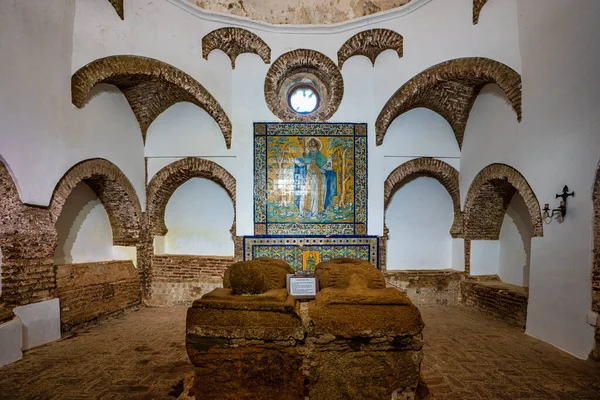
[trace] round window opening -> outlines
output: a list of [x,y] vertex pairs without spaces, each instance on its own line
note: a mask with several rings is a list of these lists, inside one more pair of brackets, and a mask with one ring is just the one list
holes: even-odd
[[309,114],[315,111],[319,107],[320,99],[317,91],[312,87],[308,85],[299,85],[291,88],[288,97],[288,104],[293,111],[300,114]]

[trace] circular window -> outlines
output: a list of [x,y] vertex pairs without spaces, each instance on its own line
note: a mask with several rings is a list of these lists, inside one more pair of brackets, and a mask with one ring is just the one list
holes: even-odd
[[288,97],[288,103],[290,108],[295,112],[301,114],[309,114],[315,111],[319,107],[320,99],[317,91],[313,87],[306,85],[299,85],[291,88]]

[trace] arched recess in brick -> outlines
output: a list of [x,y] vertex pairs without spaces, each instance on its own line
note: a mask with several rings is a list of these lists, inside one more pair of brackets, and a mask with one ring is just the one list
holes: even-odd
[[49,299],[55,297],[56,286],[52,259],[56,240],[56,234],[48,210],[37,207],[33,207],[22,204],[15,184],[5,164],[0,159],[0,226],[0,247],[2,251],[1,269],[2,281],[1,301],[10,306],[23,305]]
[[148,129],[151,124],[160,114],[173,105],[180,102],[188,102],[196,105],[205,110],[218,124],[224,137],[227,148],[230,148],[232,129],[231,122],[221,106],[211,94],[196,80],[182,71],[166,63],[150,58],[128,55],[119,55],[102,58],[94,61],[81,68],[73,75],[71,80],[72,102],[76,107],[81,108],[84,104],[94,86],[100,83],[104,83],[114,85],[122,91],[131,107],[139,123],[144,141]]
[[445,162],[433,158],[423,157],[408,161],[395,169],[387,178],[384,185],[384,209],[387,209],[393,195],[400,188],[411,178],[417,176],[424,176],[433,178],[440,182],[446,189],[452,198],[454,215],[454,220],[449,234],[454,238],[462,237],[462,215],[460,207],[459,175],[457,170]]
[[[592,277],[592,310],[598,314],[600,314],[600,169],[598,169],[595,182],[593,195],[594,217],[594,243]],[[596,325],[595,341],[596,343],[590,357],[600,361],[600,321],[598,321]]]
[[519,192],[526,204],[528,211],[532,228],[532,237],[543,237],[543,225],[540,205],[533,191],[527,181],[516,169],[504,164],[491,164],[482,170],[475,178],[471,184],[466,199],[463,216],[464,220],[464,238],[472,240],[499,240],[500,233],[506,211],[515,193]]
[[53,224],[62,213],[64,204],[72,191],[78,183],[83,182],[93,190],[103,205],[108,215],[112,229],[114,245],[131,246],[139,244],[142,225],[142,213],[139,200],[131,183],[118,167],[104,159],[90,159],[77,164],[68,171],[60,180],[53,193],[49,208]]
[[378,146],[382,144],[388,128],[395,119],[406,112],[416,108],[427,108],[439,114],[448,121],[454,132],[460,148],[462,144],[468,118],[474,103],[481,89],[488,84],[497,84],[505,93],[517,115],[517,120],[521,120],[522,113],[521,106],[521,77],[517,72],[504,64],[487,58],[462,58],[444,62],[428,69],[415,76],[401,87],[387,102],[378,116],[376,123],[376,142]]
[[152,179],[147,187],[147,211],[149,227],[151,235],[156,236],[164,236],[168,231],[165,222],[165,212],[167,204],[169,200],[177,188],[190,179],[195,178],[203,178],[211,180],[223,187],[227,192],[231,198],[234,208],[234,220],[230,231],[233,237],[236,231],[236,219],[235,215],[236,195],[236,180],[229,172],[219,165],[209,160],[193,157],[189,157],[180,160],[168,165],[159,171]]

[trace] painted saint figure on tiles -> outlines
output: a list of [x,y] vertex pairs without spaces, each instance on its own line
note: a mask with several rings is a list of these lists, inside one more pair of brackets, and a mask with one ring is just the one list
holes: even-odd
[[333,168],[331,157],[327,158],[321,152],[323,146],[321,141],[318,138],[312,137],[304,140],[303,152],[303,156],[295,159],[294,176],[295,203],[299,210],[301,215],[306,218],[312,218],[317,216],[326,210],[332,203],[333,198],[337,195],[337,175]]

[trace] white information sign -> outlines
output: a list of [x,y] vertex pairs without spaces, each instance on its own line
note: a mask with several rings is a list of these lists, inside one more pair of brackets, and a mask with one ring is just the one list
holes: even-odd
[[316,276],[312,275],[293,275],[291,274],[287,276],[287,288],[291,295],[299,299],[310,299],[315,297],[318,291],[318,280]]

